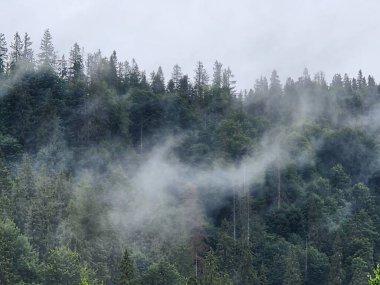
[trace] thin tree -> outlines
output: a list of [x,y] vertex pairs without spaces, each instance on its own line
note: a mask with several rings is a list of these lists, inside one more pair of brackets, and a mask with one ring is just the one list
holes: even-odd
[[48,28],[44,33],[43,37],[41,41],[40,49],[40,53],[38,55],[38,60],[40,67],[49,68],[50,68],[54,69],[56,61],[56,56],[54,47],[52,41],[52,37]]

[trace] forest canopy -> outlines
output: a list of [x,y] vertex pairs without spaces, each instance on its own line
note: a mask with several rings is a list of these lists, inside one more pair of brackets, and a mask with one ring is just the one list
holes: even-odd
[[368,284],[368,275],[380,260],[380,160],[380,87],[372,76],[359,71],[355,76],[337,74],[328,82],[322,71],[311,76],[306,68],[298,79],[289,78],[283,83],[275,70],[267,77],[257,78],[252,89],[238,91],[232,70],[216,60],[211,73],[200,61],[195,64],[193,75],[184,74],[177,63],[166,79],[161,67],[147,75],[134,60],[119,61],[116,51],[106,57],[100,51],[86,54],[76,42],[67,56],[56,54],[51,33],[46,29],[38,51],[33,50],[29,35],[16,33],[8,45],[4,35],[0,35],[0,284],[212,284]]

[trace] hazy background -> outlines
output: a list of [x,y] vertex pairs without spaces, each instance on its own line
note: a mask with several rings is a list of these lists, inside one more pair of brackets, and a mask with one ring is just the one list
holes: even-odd
[[226,66],[230,66],[238,82],[238,88],[252,88],[255,79],[261,75],[269,75],[272,69],[277,68],[282,81],[288,76],[297,77],[301,75],[304,67],[308,67],[311,74],[321,70],[325,72],[328,80],[336,73],[350,72],[350,76],[356,76],[358,70],[362,69],[364,73],[380,78],[379,60],[380,28],[380,0],[357,1],[349,0],[286,0],[268,0],[264,1],[250,0],[227,1],[223,0],[138,0],[80,0],[0,0],[1,13],[0,22],[0,32],[5,34],[8,44],[13,41],[13,36],[16,31],[20,33],[29,32],[36,50],[39,46],[44,30],[49,27],[58,54],[67,54],[75,41],[85,48],[85,52],[93,52],[100,48],[107,57],[116,48],[119,60],[135,58],[141,68],[149,73],[160,65],[164,68],[165,80],[170,77],[172,66],[177,63],[192,77],[195,63],[199,60],[203,61],[211,76],[213,62],[218,59]]

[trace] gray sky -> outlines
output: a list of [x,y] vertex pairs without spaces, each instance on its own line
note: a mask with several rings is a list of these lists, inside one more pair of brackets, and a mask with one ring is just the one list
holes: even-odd
[[55,46],[59,53],[68,54],[71,46],[76,42],[85,47],[85,52],[93,52],[99,49],[108,57],[115,48],[120,60],[135,58],[140,67],[149,73],[161,65],[167,80],[170,76],[173,65],[177,63],[192,77],[195,64],[198,60],[203,61],[211,76],[213,61],[218,60],[226,66],[230,66],[238,83],[238,88],[252,88],[255,79],[261,75],[270,75],[271,70],[277,69],[283,82],[287,76],[298,78],[306,66],[311,74],[324,70],[329,81],[334,73],[343,73],[348,72],[350,76],[356,76],[358,70],[362,69],[365,75],[372,74],[380,82],[380,63],[379,58],[380,48],[380,0],[355,1],[351,0],[198,0],[71,0],[0,0],[1,13],[0,22],[0,33],[4,33],[9,45],[15,32],[30,34],[36,50],[38,48],[44,29],[49,28],[52,34]]

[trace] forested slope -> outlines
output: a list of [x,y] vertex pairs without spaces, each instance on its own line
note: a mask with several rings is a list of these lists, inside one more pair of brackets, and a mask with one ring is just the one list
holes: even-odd
[[184,75],[177,64],[166,82],[161,68],[147,76],[134,60],[120,63],[115,52],[109,57],[98,52],[84,55],[78,44],[74,45],[68,58],[57,57],[48,29],[44,34],[39,52],[32,51],[30,37],[17,34],[8,46],[0,33],[0,284],[305,284],[368,284],[367,275],[380,260],[380,167],[379,160],[380,132],[379,115],[380,89],[373,77],[359,73],[355,78],[337,74],[328,83],[321,72],[312,77],[307,70],[296,80],[290,78],[282,85],[276,72],[255,81],[253,90],[237,92],[231,70],[216,61],[210,77],[201,61],[196,64],[194,74]]

